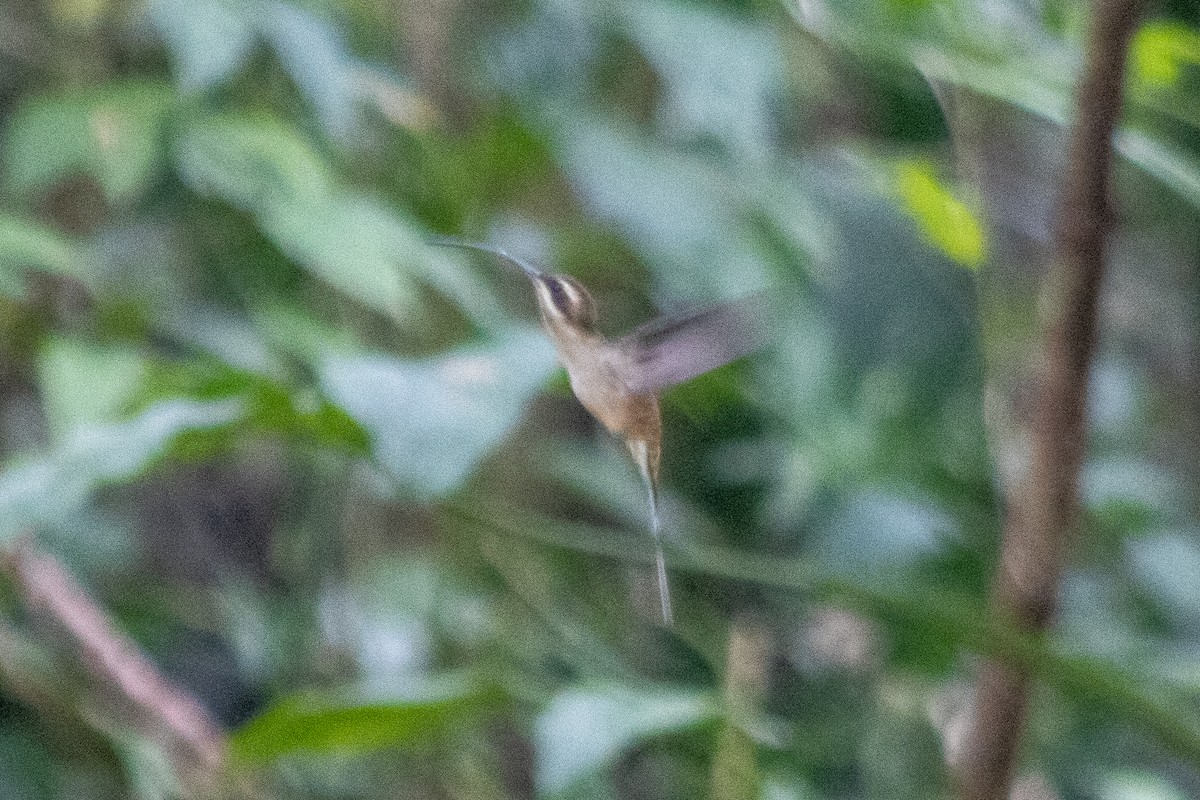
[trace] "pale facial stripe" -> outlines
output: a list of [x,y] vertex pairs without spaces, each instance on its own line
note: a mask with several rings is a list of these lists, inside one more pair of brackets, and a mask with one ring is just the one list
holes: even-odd
[[543,308],[553,310],[558,318],[570,320],[574,318],[585,302],[579,290],[570,280],[555,276],[546,276],[537,282],[537,290],[542,300]]

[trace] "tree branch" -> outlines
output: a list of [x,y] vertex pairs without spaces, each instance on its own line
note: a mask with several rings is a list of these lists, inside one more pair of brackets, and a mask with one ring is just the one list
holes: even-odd
[[[1103,273],[1106,234],[1111,226],[1109,199],[1113,133],[1120,113],[1126,53],[1138,15],[1140,0],[1094,0],[1083,75],[1080,83],[1057,224],[1056,260],[1047,288],[1052,317],[1045,331],[1033,422],[1031,462],[1023,483],[1007,498],[1000,562],[992,590],[992,614],[1024,631],[1041,632],[1050,624],[1078,505],[1078,477],[1086,442],[1085,409],[1089,367],[1096,337],[1097,300]],[[1032,685],[1030,673],[992,660],[984,665],[977,685],[975,708],[961,771],[961,800],[1004,800],[1008,795]]]
[[201,793],[213,797],[223,778],[225,734],[191,693],[169,681],[127,636],[115,628],[109,618],[57,559],[37,547],[28,537],[0,554],[0,568],[8,575],[28,611],[53,623],[65,636],[71,648],[86,665],[88,682],[107,696],[109,708],[140,732],[164,746],[186,778],[205,788]]

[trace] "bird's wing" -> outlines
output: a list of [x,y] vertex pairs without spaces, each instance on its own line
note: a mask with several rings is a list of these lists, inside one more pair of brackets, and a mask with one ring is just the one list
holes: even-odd
[[641,327],[614,342],[624,355],[620,377],[629,389],[636,393],[654,392],[686,381],[750,353],[764,345],[771,330],[771,298],[765,292],[696,312],[659,318]]

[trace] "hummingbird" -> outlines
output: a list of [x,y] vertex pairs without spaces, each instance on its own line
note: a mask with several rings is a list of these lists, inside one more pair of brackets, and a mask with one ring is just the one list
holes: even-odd
[[571,275],[546,273],[498,247],[482,243],[441,237],[430,241],[436,245],[463,248],[487,253],[521,270],[533,286],[543,327],[569,377],[572,392],[585,409],[611,433],[622,439],[648,490],[662,620],[669,626],[674,620],[662,544],[659,510],[659,474],[661,457],[662,427],[659,392],[746,355],[762,344],[766,304],[761,293],[689,314],[659,317],[618,338],[609,340],[598,329],[598,305],[585,287]]

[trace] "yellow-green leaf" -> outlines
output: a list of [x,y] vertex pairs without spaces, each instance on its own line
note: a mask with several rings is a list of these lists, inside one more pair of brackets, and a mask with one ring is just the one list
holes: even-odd
[[1177,82],[1181,74],[1181,66],[1186,63],[1200,64],[1200,33],[1181,24],[1155,21],[1145,24],[1135,36],[1131,46],[1131,63],[1135,79],[1149,86],[1168,86]]
[[422,741],[442,733],[483,710],[495,700],[495,693],[458,674],[422,677],[389,698],[371,699],[344,692],[311,693],[283,699],[243,726],[231,738],[232,751],[239,758],[248,761],[263,761],[291,753],[357,753]]
[[930,165],[920,160],[906,160],[897,165],[894,178],[895,185],[905,209],[917,223],[927,240],[953,260],[965,267],[976,268],[986,257],[986,242],[983,227],[971,210],[946,187],[939,182]]

